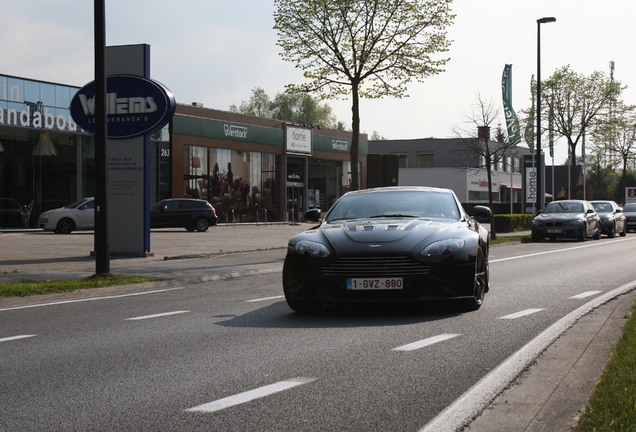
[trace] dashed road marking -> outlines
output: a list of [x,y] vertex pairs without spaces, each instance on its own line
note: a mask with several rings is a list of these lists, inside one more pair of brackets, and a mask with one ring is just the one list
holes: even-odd
[[275,296],[262,298],[247,300],[245,301],[248,302],[255,302],[266,301],[271,300],[284,298],[284,296],[282,295],[277,295],[279,296]]
[[544,310],[545,309],[534,308],[530,308],[532,309],[527,309],[522,311],[507,315],[498,318],[501,319],[515,319],[530,315]]
[[593,291],[590,291],[584,292],[574,296],[568,297],[571,299],[581,299],[593,296],[602,292],[603,291],[597,290]]
[[394,351],[411,351],[425,347],[434,344],[450,339],[455,338],[461,334],[440,334],[440,335],[428,338],[392,349]]
[[135,317],[128,318],[125,320],[141,320],[150,319],[169,316],[187,313],[191,312],[189,311],[171,311],[173,312],[168,312],[150,315]]
[[301,377],[279,382],[235,395],[190,408],[185,411],[190,412],[204,412],[209,413],[221,410],[230,407],[249,402],[256,399],[261,398],[314,381],[317,378],[306,378]]
[[5,342],[23,339],[28,338],[34,337],[37,335],[18,335],[9,337],[1,338],[0,337],[0,342]]

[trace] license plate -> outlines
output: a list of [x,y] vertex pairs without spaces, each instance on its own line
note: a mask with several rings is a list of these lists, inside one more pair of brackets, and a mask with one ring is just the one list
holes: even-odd
[[347,281],[347,290],[396,290],[403,289],[403,278],[349,278]]
[[560,233],[563,231],[560,229],[547,229],[547,233]]

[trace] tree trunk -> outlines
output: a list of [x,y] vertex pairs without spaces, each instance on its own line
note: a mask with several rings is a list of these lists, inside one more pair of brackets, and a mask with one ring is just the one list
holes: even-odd
[[359,160],[359,146],[360,124],[358,83],[352,83],[352,133],[350,153],[351,171],[351,190],[356,190],[360,189]]
[[576,173],[576,158],[575,151],[576,145],[568,138],[568,145],[570,149],[570,176],[569,180],[570,184],[569,186],[571,193],[571,198],[573,199],[580,198],[577,196],[575,196],[577,190],[576,186],[577,184],[575,179],[577,178]]

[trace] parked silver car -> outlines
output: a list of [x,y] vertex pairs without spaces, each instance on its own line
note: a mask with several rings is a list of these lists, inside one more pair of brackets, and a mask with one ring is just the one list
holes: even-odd
[[75,230],[90,229],[94,229],[94,209],[95,203],[93,197],[88,197],[69,204],[64,207],[43,212],[39,217],[38,223],[39,227],[47,231],[53,231],[57,233],[68,234]]
[[532,226],[532,240],[537,242],[547,237],[551,240],[564,237],[575,238],[580,241],[585,241],[588,237],[592,237],[597,240],[601,235],[601,221],[599,216],[592,205],[587,200],[563,200],[550,202],[540,214],[533,219]]
[[626,218],[627,232],[632,231],[636,231],[636,203],[628,203],[623,206],[623,213]]
[[626,218],[621,207],[616,202],[607,200],[594,200],[590,202],[593,206],[601,219],[601,232],[611,238],[614,238],[618,234],[625,237],[627,230]]

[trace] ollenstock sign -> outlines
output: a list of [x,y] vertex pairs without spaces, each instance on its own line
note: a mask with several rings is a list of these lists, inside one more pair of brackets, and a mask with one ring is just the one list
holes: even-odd
[[[107,78],[107,85],[106,106],[108,125],[108,138],[128,138],[148,134],[158,130],[171,120],[176,108],[176,103],[173,94],[162,84],[156,81],[132,75],[114,75]],[[96,125],[95,118],[95,83],[91,82],[80,89],[72,99],[70,107],[71,115],[78,126],[91,134],[95,134]]]

